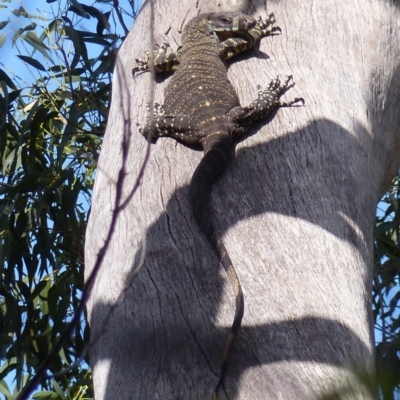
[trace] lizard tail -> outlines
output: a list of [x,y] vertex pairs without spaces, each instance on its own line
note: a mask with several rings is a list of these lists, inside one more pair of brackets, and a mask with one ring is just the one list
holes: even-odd
[[210,199],[213,185],[223,174],[229,166],[233,158],[233,149],[230,135],[217,135],[213,138],[209,136],[204,156],[194,173],[190,186],[190,194],[193,212],[195,219],[201,230],[213,248],[220,262],[224,268],[235,295],[236,299],[236,309],[233,323],[228,337],[223,355],[220,376],[219,380],[213,394],[213,399],[217,399],[217,393],[223,383],[226,372],[228,359],[234,340],[241,325],[244,312],[244,298],[239,278],[221,238],[212,221],[211,212]]

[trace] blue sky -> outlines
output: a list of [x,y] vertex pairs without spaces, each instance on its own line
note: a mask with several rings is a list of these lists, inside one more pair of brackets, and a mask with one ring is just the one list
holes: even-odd
[[[59,0],[50,4],[43,0],[0,0],[0,22],[5,21],[9,21],[6,27],[0,30],[0,44],[5,39],[4,43],[0,49],[0,62],[8,69],[14,72],[21,78],[29,82],[33,82],[33,77],[29,70],[17,56],[17,54],[21,54],[28,55],[32,54],[33,48],[24,42],[19,40],[13,45],[12,40],[15,33],[18,29],[23,28],[31,23],[31,19],[20,16],[14,16],[13,11],[17,10],[22,6],[32,17],[32,19],[37,25],[46,26],[48,22],[54,19],[54,15],[58,15]],[[92,18],[90,20],[82,18],[77,24],[77,28],[86,31],[95,31],[95,26],[96,20]],[[92,5],[104,12],[111,10],[109,4],[97,4],[93,1],[79,0],[79,2],[88,5]],[[119,3],[122,9],[130,10],[131,8],[128,0],[120,0]],[[133,20],[124,14],[124,20],[129,30],[133,22]],[[43,59],[45,68],[47,66],[46,61],[40,53],[35,52],[35,56],[41,63]],[[66,4],[67,0],[60,0],[63,6]],[[140,4],[140,0],[135,0],[135,3]],[[113,29],[113,21],[109,20]],[[124,35],[121,30],[119,34]],[[33,67],[32,71],[36,72]],[[39,28],[38,32],[41,32]]]

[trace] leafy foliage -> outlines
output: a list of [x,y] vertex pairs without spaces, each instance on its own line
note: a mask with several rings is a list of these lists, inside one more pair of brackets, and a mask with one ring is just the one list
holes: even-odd
[[400,396],[400,233],[400,214],[399,210],[400,202],[400,176],[397,176],[388,191],[381,200],[376,219],[375,236],[375,271],[373,285],[373,311],[377,344],[376,351],[376,358],[378,373],[384,399],[393,399],[393,392]]
[[[15,31],[12,41],[26,67],[15,58],[15,68],[31,70],[33,84],[24,82],[15,72],[0,63],[0,277],[0,357],[5,360],[0,370],[0,390],[9,399],[16,398],[25,384],[34,374],[70,320],[79,303],[83,286],[83,243],[97,158],[107,120],[115,49],[125,37],[111,32],[110,18],[117,18],[120,22],[113,27],[114,32],[121,30],[122,12],[132,20],[134,16],[134,3],[130,15],[120,9],[117,1],[102,1],[102,8],[107,8],[106,12],[73,0],[50,19],[34,16],[22,7],[9,12],[26,25]],[[88,327],[83,317],[74,332],[48,367],[47,378],[41,382],[41,390],[35,393],[34,398],[63,398],[76,399],[92,397],[91,375],[84,350],[89,337]],[[95,32],[77,29],[82,18],[90,20]],[[15,377],[13,394],[4,379],[6,376]],[[0,22],[0,29],[4,29],[10,21]],[[5,41],[2,34],[0,44]]]

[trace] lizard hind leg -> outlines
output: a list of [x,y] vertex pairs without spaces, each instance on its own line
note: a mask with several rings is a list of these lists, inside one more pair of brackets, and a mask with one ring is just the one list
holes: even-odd
[[228,116],[232,122],[237,124],[234,133],[235,137],[240,137],[244,131],[246,131],[242,129],[247,127],[254,122],[261,120],[267,117],[280,107],[289,107],[300,102],[304,104],[304,99],[297,97],[288,102],[284,102],[280,101],[280,97],[287,91],[295,85],[292,82],[292,76],[288,76],[286,80],[282,83],[278,77],[270,81],[268,86],[265,90],[258,86],[258,97],[247,106],[243,107],[235,107],[229,111]]
[[182,114],[178,114],[172,115],[167,113],[163,106],[157,103],[154,103],[153,109],[148,105],[146,106],[147,110],[147,118],[145,127],[141,127],[141,125],[137,123],[140,133],[150,142],[159,137],[171,137],[190,145],[196,145],[201,143],[201,140],[204,135],[202,130],[198,127],[198,123],[190,116]]
[[165,115],[165,111],[163,106],[155,102],[152,109],[148,103],[146,106],[147,113],[146,124],[144,128],[138,123],[135,124],[138,126],[139,133],[143,136],[149,141],[154,137],[161,136],[154,133],[154,126],[159,119]]

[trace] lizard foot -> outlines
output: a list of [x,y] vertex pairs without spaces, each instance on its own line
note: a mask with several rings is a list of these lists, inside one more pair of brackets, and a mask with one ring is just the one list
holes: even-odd
[[137,71],[148,71],[150,68],[150,63],[153,56],[155,72],[158,72],[159,70],[157,67],[157,59],[164,59],[167,49],[170,45],[167,43],[163,43],[156,46],[152,54],[149,50],[145,51],[146,57],[144,58],[136,58],[135,60],[137,64],[133,67],[132,72],[133,77]]
[[257,25],[259,29],[260,29],[262,33],[262,37],[267,36],[273,35],[282,33],[281,32],[281,28],[275,25],[276,22],[275,17],[273,13],[272,13],[267,17],[269,18],[265,21],[262,20],[261,15],[257,20]]
[[[292,81],[293,77],[290,74],[283,83],[280,80],[279,76],[269,82],[268,88],[263,90],[259,85],[258,87],[259,91],[258,92],[258,98],[261,100],[265,100],[266,97],[272,93],[270,92],[275,92],[278,99],[287,91],[291,88],[294,87],[294,83]],[[305,102],[303,98],[298,97],[288,102],[278,102],[279,107],[289,107],[296,103],[302,102],[303,106]]]

